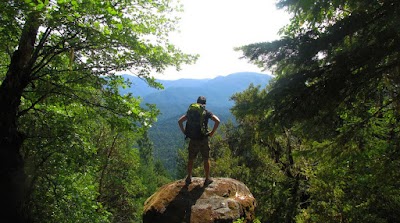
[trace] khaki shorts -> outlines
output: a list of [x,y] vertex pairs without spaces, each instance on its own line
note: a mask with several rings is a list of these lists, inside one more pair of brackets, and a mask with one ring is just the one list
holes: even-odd
[[208,159],[210,156],[210,148],[208,138],[207,136],[206,138],[198,140],[194,140],[192,139],[190,140],[188,149],[189,151],[189,159],[195,159],[197,155],[200,152],[202,154],[202,158],[204,159]]

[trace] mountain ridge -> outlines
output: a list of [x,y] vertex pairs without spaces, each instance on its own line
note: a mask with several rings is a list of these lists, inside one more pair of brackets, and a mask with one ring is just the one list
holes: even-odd
[[[164,90],[175,87],[201,87],[206,84],[210,84],[214,85],[219,84],[222,82],[227,82],[232,83],[235,81],[244,81],[244,83],[249,82],[260,81],[263,83],[262,79],[271,79],[272,77],[271,75],[254,72],[238,72],[223,76],[218,76],[214,78],[195,79],[185,78],[174,80],[168,80],[156,79],[156,81],[164,86],[164,89],[159,90],[148,86],[146,82],[143,79],[133,75],[125,74],[120,75],[126,80],[129,80],[132,84],[132,86],[126,89],[121,89],[122,93],[133,93],[134,96],[138,96],[142,97],[146,95]],[[133,88],[138,86],[138,89]]]

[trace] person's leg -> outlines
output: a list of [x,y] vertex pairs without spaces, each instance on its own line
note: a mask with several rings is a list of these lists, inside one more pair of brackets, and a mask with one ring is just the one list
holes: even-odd
[[204,168],[205,176],[205,180],[204,184],[207,185],[208,185],[213,182],[210,176],[210,148],[208,138],[207,138],[202,141],[201,150],[200,150],[202,155]]
[[210,179],[210,163],[209,159],[204,159],[204,167],[205,175],[205,179]]
[[186,183],[189,184],[191,183],[192,174],[193,164],[197,154],[199,152],[197,146],[196,147],[196,142],[192,140],[190,140],[188,150],[189,150],[188,152],[189,154],[188,155],[187,172]]
[[189,158],[187,166],[187,177],[190,178],[192,177],[192,171],[194,160],[195,159],[191,159]]
[[204,186],[206,186],[210,185],[213,181],[210,176],[210,161],[209,159],[205,159],[204,162],[205,177]]
[[187,166],[187,176],[185,180],[186,184],[190,184],[191,182],[192,175],[192,171],[193,167],[194,159],[189,156]]

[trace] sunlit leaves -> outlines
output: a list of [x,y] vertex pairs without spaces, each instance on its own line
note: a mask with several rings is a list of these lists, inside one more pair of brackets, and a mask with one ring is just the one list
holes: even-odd
[[[49,96],[44,103],[35,104],[35,109],[22,117],[20,121],[22,130],[29,132],[24,151],[27,162],[27,171],[32,188],[30,196],[32,210],[35,216],[47,217],[48,221],[65,221],[62,219],[73,219],[77,221],[105,222],[113,218],[117,223],[119,218],[140,219],[140,206],[151,191],[147,191],[141,180],[139,168],[142,168],[138,152],[134,147],[135,141],[139,140],[148,128],[144,123],[151,125],[153,118],[156,114],[154,110],[144,110],[139,106],[140,102],[136,99],[119,95],[117,90],[121,82],[120,77],[110,81],[106,88],[95,89],[88,83],[84,86],[85,79],[81,79],[73,86],[66,84],[64,94]],[[72,88],[74,88],[73,98],[63,97]],[[73,80],[73,76],[59,78],[67,83]],[[84,98],[84,94],[90,94],[90,102]],[[113,195],[122,198],[118,202],[114,200]],[[30,103],[27,98],[24,105],[29,107]],[[35,94],[29,94],[29,99],[34,99]],[[53,214],[46,212],[47,208],[53,210]],[[66,211],[75,208],[81,211]],[[86,81],[92,81],[89,77]]]
[[[191,63],[196,57],[184,54],[178,49],[169,48],[168,33],[176,29],[177,19],[172,12],[181,10],[168,0],[164,1],[140,1],[136,2],[126,1],[77,1],[73,0],[41,1],[37,2],[26,0],[26,4],[31,6],[25,7],[21,4],[19,14],[27,13],[33,9],[41,12],[43,19],[40,31],[49,31],[41,39],[43,45],[38,45],[37,50],[44,60],[43,62],[47,62],[47,58],[57,55],[62,48],[74,49],[76,61],[74,62],[91,68],[102,75],[107,72],[133,69],[134,73],[145,78],[149,77],[153,69],[161,72],[168,66],[178,66],[182,63]],[[5,2],[5,8],[16,9]],[[15,21],[22,27],[23,21]],[[6,30],[14,28],[11,25]],[[18,35],[18,31],[13,33]]]
[[[143,106],[140,100],[129,95],[120,95],[119,88],[125,84],[121,78],[114,76],[115,72],[131,69],[133,73],[146,79],[152,86],[160,87],[151,76],[154,70],[161,72],[167,67],[193,62],[194,57],[183,53],[168,43],[168,33],[175,29],[177,20],[173,15],[176,8],[169,4],[170,0],[152,1],[41,0],[37,1],[26,0],[22,1],[1,1],[2,14],[0,18],[1,62],[0,67],[1,82],[7,73],[10,83],[16,83],[21,87],[20,98],[12,98],[16,101],[21,101],[18,112],[18,129],[25,139],[21,152],[25,160],[27,177],[26,212],[34,221],[61,222],[69,221],[74,222],[140,221],[140,207],[144,199],[150,192],[143,183],[140,175],[142,166],[135,144],[142,138],[155,120],[158,112],[153,105]],[[19,43],[23,46],[32,44],[33,50],[25,54],[26,59],[22,64],[29,64],[21,74],[9,68],[12,55],[17,59],[19,54],[15,53]],[[25,43],[20,35],[33,37],[34,43]],[[30,23],[34,23],[34,27],[27,27]],[[40,32],[36,37],[32,33]],[[115,196],[120,198],[115,203]],[[151,170],[145,173],[154,174]],[[161,172],[162,168],[156,170]]]
[[[291,22],[283,31],[283,39],[271,42],[252,44],[239,48],[250,61],[264,68],[273,70],[276,78],[265,91],[264,96],[258,95],[252,97],[261,101],[257,110],[246,109],[239,104],[232,110],[241,117],[257,114],[264,127],[256,133],[265,141],[267,135],[273,135],[278,140],[283,132],[278,127],[290,130],[302,142],[293,154],[294,160],[302,162],[301,169],[306,177],[307,191],[310,197],[295,219],[300,222],[391,222],[398,218],[395,210],[399,205],[399,194],[393,190],[397,185],[399,154],[398,124],[400,115],[398,102],[399,74],[399,59],[398,54],[400,34],[397,30],[399,18],[400,4],[396,1],[311,1],[307,0],[299,1],[284,0],[279,2],[279,6],[288,9],[292,14]],[[245,101],[238,96],[239,102]]]

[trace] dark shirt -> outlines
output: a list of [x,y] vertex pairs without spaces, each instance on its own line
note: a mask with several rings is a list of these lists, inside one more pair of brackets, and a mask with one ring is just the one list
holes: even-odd
[[213,113],[207,110],[206,109],[206,114],[204,122],[206,129],[208,129],[208,120],[211,119],[212,115],[213,117]]

